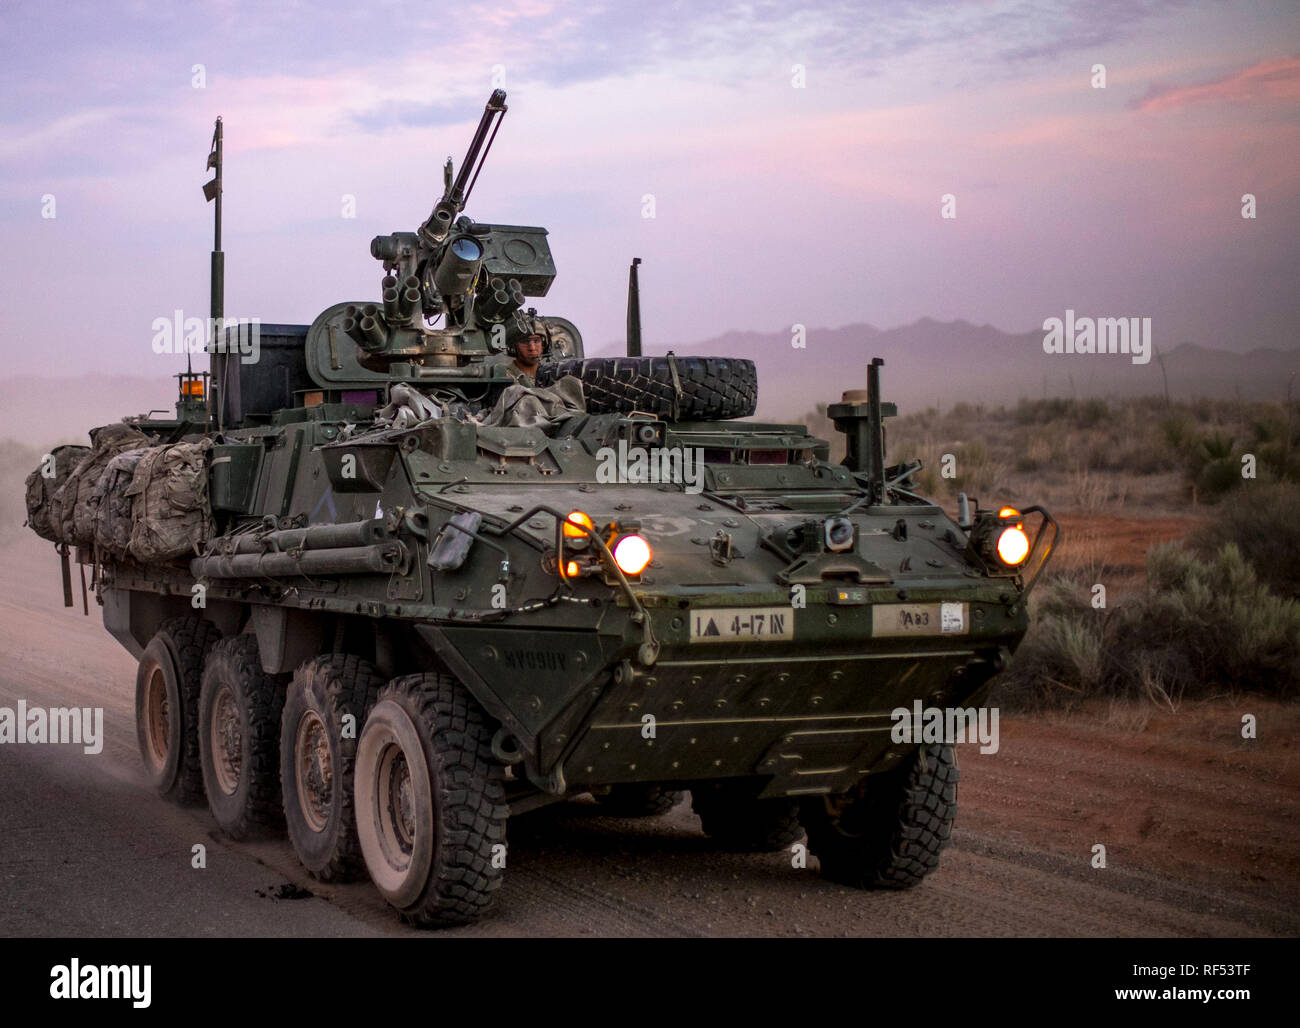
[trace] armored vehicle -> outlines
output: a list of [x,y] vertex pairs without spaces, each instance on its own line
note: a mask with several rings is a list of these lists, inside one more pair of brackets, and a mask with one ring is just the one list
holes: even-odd
[[[663,813],[689,794],[706,833],[724,847],[786,849],[804,836],[825,877],[856,886],[910,887],[936,867],[955,813],[957,775],[952,738],[910,730],[913,708],[972,711],[1027,630],[1026,597],[1060,533],[1045,510],[985,509],[961,496],[956,518],[911,490],[918,463],[887,465],[879,359],[867,366],[867,388],[829,406],[845,456],[800,425],[755,422],[756,366],[736,358],[641,354],[635,262],[630,272],[628,356],[588,358],[574,324],[523,305],[547,294],[556,272],[545,228],[471,221],[462,211],[506,107],[500,90],[490,98],[459,173],[446,163],[443,195],[419,229],[374,238],[370,252],[384,267],[379,299],[330,305],[310,325],[222,323],[208,341],[209,369],[182,374],[175,416],[130,418],[92,433],[92,446],[54,453],[28,482],[31,526],[58,543],[70,605],[69,559],[88,569],[106,629],[140,660],[135,697],[140,751],[151,783],[165,797],[206,802],[219,827],[235,839],[282,824],[305,869],[324,881],[368,875],[388,903],[416,925],[466,924],[489,911],[505,873],[508,816],[587,793],[618,817]],[[220,125],[209,193],[220,202]],[[221,310],[219,235],[214,257],[214,310]]]

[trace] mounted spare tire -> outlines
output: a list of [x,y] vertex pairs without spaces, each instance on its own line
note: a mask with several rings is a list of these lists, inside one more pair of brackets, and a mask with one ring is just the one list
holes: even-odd
[[574,359],[540,364],[536,377],[538,387],[551,386],[562,376],[571,375],[581,380],[588,410],[592,414],[644,412],[672,421],[708,421],[747,417],[755,413],[757,400],[757,373],[753,361],[744,358],[683,356],[671,356]]

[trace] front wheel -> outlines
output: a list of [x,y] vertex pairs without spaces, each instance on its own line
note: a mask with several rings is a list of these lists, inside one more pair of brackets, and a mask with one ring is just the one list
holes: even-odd
[[802,807],[802,819],[808,834],[810,850],[820,859],[822,877],[858,888],[910,888],[939,866],[941,851],[948,845],[957,805],[958,768],[952,744],[929,744],[922,746],[898,769],[866,776],[857,788],[841,795],[806,797]]
[[436,672],[401,677],[386,685],[367,718],[357,749],[355,780],[356,821],[361,850],[367,870],[382,896],[410,923],[426,928],[473,923],[492,908],[505,871],[507,806],[504,789],[504,767],[492,755],[493,729],[478,704],[454,678]]

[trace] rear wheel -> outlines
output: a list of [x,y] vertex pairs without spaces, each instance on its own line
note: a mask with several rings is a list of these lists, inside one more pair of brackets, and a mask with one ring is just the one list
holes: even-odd
[[783,797],[760,799],[754,797],[752,788],[742,788],[724,783],[692,790],[692,808],[701,820],[705,833],[726,848],[743,852],[771,852],[787,848],[804,835],[799,818],[799,801]]
[[309,873],[323,881],[349,881],[365,874],[356,832],[353,777],[358,737],[368,709],[373,705],[383,682],[369,663],[355,656],[332,654],[314,658],[298,670],[288,688],[281,722],[280,775],[287,832],[300,860]]
[[957,805],[958,769],[952,744],[928,744],[918,748],[914,755],[896,771],[867,775],[855,790],[836,796],[807,797],[801,814],[809,836],[809,849],[820,859],[822,877],[854,887],[911,888],[939,866],[941,851],[948,845]]
[[685,798],[685,791],[672,790],[656,784],[623,783],[612,786],[609,793],[595,796],[598,803],[609,815],[617,817],[652,817],[667,814]]
[[200,618],[173,618],[163,622],[145,649],[138,668],[135,703],[137,734],[142,760],[151,784],[162,796],[180,802],[202,801],[204,790],[198,739],[198,715],[200,688],[205,659],[221,635],[213,624]]
[[427,673],[398,678],[384,688],[368,717],[358,745],[355,776],[357,830],[366,867],[380,893],[410,923],[427,927],[469,924],[491,910],[504,873],[507,812],[504,788],[504,767],[492,756],[493,729],[483,711],[460,683],[447,674]]
[[204,783],[210,810],[221,829],[232,838],[242,839],[283,823],[279,759],[280,729],[287,676],[266,674],[262,668],[255,634],[244,634],[219,642],[210,653],[203,675],[199,711],[199,740]]

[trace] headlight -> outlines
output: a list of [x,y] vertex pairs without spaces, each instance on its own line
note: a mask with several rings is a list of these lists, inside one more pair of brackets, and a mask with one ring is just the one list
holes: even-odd
[[612,551],[615,562],[625,575],[639,575],[650,562],[652,556],[651,549],[647,541],[639,535],[629,534],[618,539]]
[[1017,525],[1013,525],[1002,529],[997,539],[996,550],[999,559],[1009,567],[1015,567],[1023,563],[1029,554],[1030,544],[1028,537],[1023,528]]

